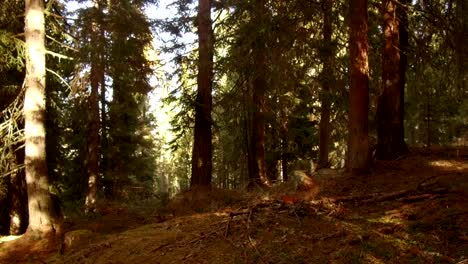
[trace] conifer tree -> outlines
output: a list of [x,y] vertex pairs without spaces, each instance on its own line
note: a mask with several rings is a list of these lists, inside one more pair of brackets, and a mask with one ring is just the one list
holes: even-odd
[[25,0],[25,28],[26,50],[26,69],[24,109],[25,125],[25,166],[28,195],[29,219],[28,233],[34,236],[42,237],[50,233],[56,233],[58,226],[58,216],[54,210],[49,189],[48,172],[46,158],[45,115],[45,76],[46,72],[45,63],[45,32],[44,9],[42,0]]
[[405,6],[398,2],[393,0],[384,0],[382,9],[384,21],[383,30],[382,71],[382,90],[378,100],[377,111],[377,128],[378,140],[376,154],[377,158],[386,160],[396,158],[407,152],[407,148],[404,138],[403,110],[406,67],[406,45],[403,43],[407,42],[407,32],[406,15]]
[[368,29],[367,0],[349,0],[350,20],[350,33],[349,42],[351,63],[350,64],[349,126],[348,148],[347,159],[347,169],[356,174],[368,173],[370,169],[370,157],[369,148],[368,125],[369,97],[369,86],[368,43]]
[[212,29],[211,14],[211,0],[199,0],[197,24],[198,24],[198,44],[199,42],[198,55],[197,96],[195,104],[195,117],[194,140],[192,158],[192,171],[191,186],[208,186],[211,184],[212,170],[212,127],[212,92],[213,70],[213,56],[214,38]]

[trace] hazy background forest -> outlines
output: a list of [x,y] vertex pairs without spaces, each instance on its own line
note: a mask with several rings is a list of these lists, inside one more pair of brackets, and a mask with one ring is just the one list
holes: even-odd
[[[317,0],[275,1],[189,1],[124,0],[62,1],[44,1],[46,62],[45,113],[45,145],[49,188],[66,212],[95,211],[98,201],[115,200],[129,203],[145,200],[162,203],[194,185],[209,185],[223,189],[243,189],[254,183],[268,186],[286,180],[298,170],[310,175],[318,169],[329,168],[340,170],[346,168],[350,129],[353,123],[349,116],[352,105],[352,43],[349,26],[360,19],[368,18],[367,80],[368,110],[364,114],[367,123],[353,122],[366,128],[365,157],[393,160],[407,154],[406,147],[468,146],[467,33],[467,3],[462,0],[365,1],[367,13],[353,21],[348,1]],[[27,228],[23,106],[25,90],[25,0],[5,0],[0,7],[0,234],[20,234]],[[385,95],[386,84],[394,80],[385,73],[392,70],[400,73],[395,94]],[[385,131],[403,135],[398,141],[383,141]],[[396,30],[396,41],[384,33],[387,26]],[[396,122],[402,125],[401,129],[385,125]],[[397,24],[385,24],[387,19],[394,19]],[[398,109],[378,111],[380,99],[383,109]],[[399,149],[392,149],[391,144],[399,145]],[[390,98],[387,107],[383,98]]]

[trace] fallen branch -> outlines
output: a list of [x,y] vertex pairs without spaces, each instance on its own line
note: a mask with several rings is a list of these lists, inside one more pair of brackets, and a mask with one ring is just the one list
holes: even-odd
[[402,190],[404,191],[400,191],[391,193],[383,194],[379,196],[373,198],[367,199],[361,201],[360,204],[365,204],[375,202],[380,202],[398,198],[415,192],[412,190]]
[[[331,203],[350,202],[354,202],[358,205],[367,204],[369,203],[386,201],[400,198],[399,201],[413,201],[425,199],[434,197],[434,194],[440,194],[448,192],[448,188],[440,187],[442,188],[428,189],[424,190],[424,193],[422,193],[417,189],[413,189],[403,190],[395,192],[389,193],[378,193],[363,195],[349,196],[345,196],[327,199],[327,201]],[[412,195],[406,198],[401,197]]]
[[427,199],[432,199],[440,196],[440,194],[423,194],[419,195],[415,195],[407,197],[404,197],[397,199],[397,201],[402,202],[414,202]]

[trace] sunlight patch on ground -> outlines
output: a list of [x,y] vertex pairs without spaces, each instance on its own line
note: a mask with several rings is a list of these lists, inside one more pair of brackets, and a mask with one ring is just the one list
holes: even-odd
[[365,257],[366,263],[379,264],[384,264],[385,262],[378,258],[370,254],[366,254]]
[[452,160],[434,160],[436,161],[431,161],[429,162],[430,166],[440,169],[447,170],[460,170],[460,171],[464,170],[468,170],[468,164],[465,162],[456,161]]
[[1,236],[0,239],[0,243],[11,241],[15,240],[21,237],[23,235],[16,236],[10,235],[12,236]]

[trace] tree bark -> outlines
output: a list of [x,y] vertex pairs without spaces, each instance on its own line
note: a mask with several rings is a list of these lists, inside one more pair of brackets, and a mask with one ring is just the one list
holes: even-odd
[[194,144],[192,158],[192,169],[191,186],[210,186],[212,174],[212,119],[211,115],[212,107],[212,93],[213,63],[213,45],[214,41],[213,36],[211,16],[211,0],[199,0],[198,24],[199,53],[197,82],[198,88],[195,109],[195,117]]
[[331,20],[332,4],[332,0],[323,0],[323,16],[324,20],[323,25],[323,46],[321,55],[323,64],[322,79],[321,104],[321,110],[319,128],[319,159],[317,169],[329,167],[329,159],[330,129],[330,112],[331,108],[330,93],[331,83],[334,77],[332,63],[333,56],[332,37],[332,25]]
[[[249,159],[249,173],[250,185],[254,185],[256,184],[261,186],[270,185],[266,173],[265,150],[265,95],[267,82],[266,81],[267,56],[266,51],[265,38],[264,34],[258,33],[256,42],[255,40],[252,48],[253,52],[255,69],[253,84],[253,97],[252,101],[253,109],[253,113],[251,127],[252,130],[250,134],[251,138],[250,142]],[[257,25],[261,26],[265,23],[264,18],[267,12],[264,0],[259,0],[256,4],[254,13],[256,18],[254,20]]]
[[406,49],[408,40],[406,12],[401,4],[394,0],[384,0],[383,5],[383,16],[384,20],[383,29],[384,37],[382,55],[382,91],[378,99],[377,112],[377,126],[378,140],[376,153],[377,159],[388,160],[392,160],[408,152],[407,146],[404,140],[404,111],[403,107],[404,101],[404,94],[406,67]]
[[98,2],[94,0],[94,5],[95,15],[92,22],[91,28],[92,30],[91,41],[94,47],[95,47],[91,53],[91,71],[90,76],[91,92],[88,100],[89,106],[89,122],[87,154],[88,192],[87,192],[85,202],[85,212],[87,213],[94,212],[96,207],[97,190],[97,186],[99,175],[99,132],[100,124],[99,101],[99,86],[101,79],[101,61],[99,61],[100,55],[103,51],[99,48],[103,45],[99,42],[100,28],[97,17],[100,15],[100,7]]
[[349,0],[350,18],[350,37],[349,41],[351,65],[350,66],[349,125],[348,151],[347,156],[347,169],[354,174],[361,174],[368,173],[370,169],[370,160],[368,130],[369,88],[368,44],[368,21],[367,8],[368,4],[367,0]]
[[45,32],[44,9],[43,0],[25,0],[25,15],[26,62],[26,70],[25,85],[26,89],[24,103],[25,131],[25,169],[28,197],[29,219],[29,224],[27,232],[38,237],[43,237],[48,234],[57,231],[58,216],[54,213],[49,187],[47,165],[46,161],[45,122],[45,79],[46,75],[45,60]]

